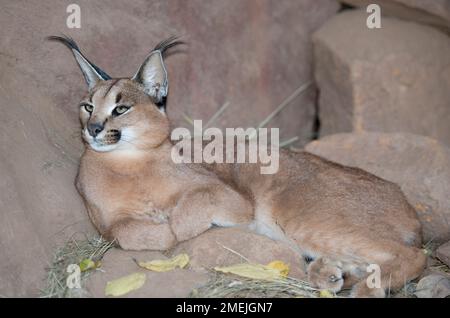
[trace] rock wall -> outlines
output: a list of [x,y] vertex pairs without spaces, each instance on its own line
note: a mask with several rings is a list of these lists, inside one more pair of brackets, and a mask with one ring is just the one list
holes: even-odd
[[357,7],[338,13],[313,35],[315,77],[319,92],[320,139],[305,146],[306,150],[342,164],[361,168],[400,185],[408,200],[416,210],[423,226],[425,243],[442,243],[450,239],[450,202],[448,198],[449,185],[450,147],[450,2],[446,0],[419,1],[413,0],[383,0],[375,2],[381,6],[381,29],[370,29],[365,25],[369,14],[365,9],[373,1],[359,0],[344,0],[340,2]]
[[353,6],[364,8],[373,3],[377,3],[381,6],[383,15],[398,17],[407,20],[415,21],[424,24],[433,26],[449,34],[450,34],[450,1],[446,0],[380,0],[376,1],[368,0],[340,0],[342,3]]
[[408,132],[432,137],[450,146],[450,67],[450,38],[445,34],[431,27],[393,18],[382,17],[382,29],[370,29],[366,27],[367,12],[360,10],[348,10],[334,17],[314,34],[315,78],[320,91],[319,103],[321,127],[320,135],[324,136],[335,133],[356,131]]

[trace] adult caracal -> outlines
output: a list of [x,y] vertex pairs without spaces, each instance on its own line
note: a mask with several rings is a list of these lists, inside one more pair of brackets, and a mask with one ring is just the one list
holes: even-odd
[[[110,239],[116,239],[121,248],[137,250],[167,250],[179,242],[197,236],[213,226],[247,226],[257,232],[290,245],[311,261],[307,269],[311,284],[338,292],[343,286],[353,286],[352,295],[356,297],[384,297],[386,288],[395,289],[421,274],[427,259],[421,249],[421,227],[414,210],[408,203],[398,186],[358,169],[341,166],[306,152],[298,153],[280,150],[279,171],[274,175],[260,174],[260,164],[175,164],[171,157],[172,143],[170,139],[169,121],[165,113],[165,102],[168,92],[168,81],[163,59],[164,52],[178,43],[174,37],[161,42],[147,57],[133,78],[112,78],[84,57],[72,38],[50,37],[69,46],[90,88],[80,105],[82,136],[87,146],[82,157],[76,185],[85,202],[91,220],[101,234]],[[378,264],[381,269],[381,288],[370,288],[366,282],[368,264]]]

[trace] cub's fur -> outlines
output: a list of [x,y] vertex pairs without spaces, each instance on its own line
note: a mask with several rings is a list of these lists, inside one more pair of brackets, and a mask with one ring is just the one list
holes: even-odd
[[[398,186],[361,170],[342,166],[305,152],[297,153],[281,150],[279,172],[273,175],[261,175],[259,164],[175,164],[172,160],[169,121],[165,113],[165,102],[168,91],[168,81],[163,59],[164,51],[179,43],[173,38],[163,42],[151,52],[133,78],[112,78],[86,59],[72,39],[58,37],[51,37],[69,46],[83,73],[89,88],[80,105],[80,117],[86,149],[82,157],[76,185],[85,202],[90,218],[101,234],[118,242],[122,248],[136,250],[167,250],[179,242],[198,236],[213,226],[247,226],[257,232],[288,244],[304,256],[313,260],[308,269],[311,282],[319,287],[339,291],[343,286],[352,285],[354,297],[384,296],[386,288],[396,289],[423,272],[425,257],[421,250],[421,227],[414,210],[408,203]],[[378,264],[381,268],[381,288],[370,289],[366,283],[366,269],[369,264]]]

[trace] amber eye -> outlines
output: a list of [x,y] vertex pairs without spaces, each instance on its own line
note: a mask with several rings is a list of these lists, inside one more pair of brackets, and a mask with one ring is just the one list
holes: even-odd
[[83,104],[82,107],[84,107],[84,108],[87,112],[92,113],[92,112],[94,108],[94,106],[89,104]]
[[113,116],[118,116],[124,113],[130,109],[130,107],[122,105],[121,106],[117,106],[116,109],[115,107],[112,113]]

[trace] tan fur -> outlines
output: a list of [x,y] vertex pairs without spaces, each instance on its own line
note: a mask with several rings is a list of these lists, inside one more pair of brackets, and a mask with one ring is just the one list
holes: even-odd
[[[305,152],[297,153],[281,150],[279,172],[273,175],[261,175],[259,164],[174,164],[171,158],[172,143],[169,138],[169,122],[165,114],[158,109],[139,84],[129,79],[99,81],[83,101],[92,103],[95,107],[91,117],[81,106],[80,117],[87,146],[81,160],[77,186],[86,203],[90,217],[100,233],[111,239],[115,238],[122,248],[137,250],[167,250],[177,243],[199,235],[213,226],[247,226],[262,234],[284,242],[302,254],[315,259],[309,268],[310,280],[319,287],[339,291],[344,283],[327,283],[331,274],[340,277],[352,277],[352,283],[357,282],[353,290],[354,297],[383,296],[386,288],[396,289],[420,274],[425,264],[425,256],[420,249],[421,237],[420,226],[414,210],[408,203],[398,186],[358,169],[341,166]],[[111,147],[106,151],[94,150],[86,128],[89,122],[106,120],[102,143]],[[365,267],[371,263],[380,264],[382,272],[382,290],[369,289],[365,282]],[[121,103],[133,106],[128,112],[115,118],[110,117],[118,93],[122,94]],[[111,130],[120,130],[123,134],[119,142],[109,135]],[[323,263],[323,258],[333,260]]]

